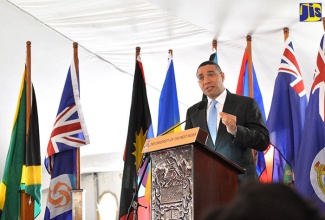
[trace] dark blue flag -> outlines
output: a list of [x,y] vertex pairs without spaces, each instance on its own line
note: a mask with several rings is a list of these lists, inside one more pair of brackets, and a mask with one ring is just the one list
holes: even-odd
[[321,40],[319,51],[317,57],[317,65],[315,71],[314,79],[310,93],[310,98],[306,112],[306,119],[301,143],[298,155],[298,161],[295,167],[295,186],[298,191],[315,201],[321,210],[325,213],[325,134],[324,110],[325,90],[325,71],[324,34]]
[[89,144],[89,138],[82,111],[79,96],[79,83],[77,78],[77,74],[74,62],[73,60],[70,68],[69,68],[60,103],[57,115],[49,142],[45,161],[45,165],[48,171],[51,175],[51,179],[49,188],[47,204],[44,219],[63,219],[67,220],[72,219],[72,198],[71,191],[76,188],[76,148],[84,145]]
[[285,42],[285,47],[275,83],[271,107],[266,125],[269,131],[270,137],[270,143],[275,147],[274,151],[272,182],[282,182],[286,184],[293,181],[292,170],[295,166],[295,162],[297,158],[299,146],[301,141],[303,127],[305,120],[305,113],[307,105],[307,100],[305,88],[302,76],[295,54],[292,42],[288,37]]

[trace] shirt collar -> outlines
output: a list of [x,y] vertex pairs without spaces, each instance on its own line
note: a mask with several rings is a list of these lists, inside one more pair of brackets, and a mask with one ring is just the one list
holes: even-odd
[[[224,105],[227,94],[227,92],[225,88],[224,90],[216,99],[219,104]],[[211,103],[212,99],[208,97],[207,96],[208,102],[208,107]]]

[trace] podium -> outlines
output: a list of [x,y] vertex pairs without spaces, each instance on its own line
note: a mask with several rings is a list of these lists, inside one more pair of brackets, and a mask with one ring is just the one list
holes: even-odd
[[179,219],[189,220],[196,219],[200,219],[208,208],[224,204],[232,200],[238,189],[238,174],[245,173],[244,169],[209,148],[205,145],[208,135],[205,131],[199,128],[193,128],[181,132],[169,134],[146,140],[142,152],[150,154],[151,160],[151,219],[164,219],[168,220]]

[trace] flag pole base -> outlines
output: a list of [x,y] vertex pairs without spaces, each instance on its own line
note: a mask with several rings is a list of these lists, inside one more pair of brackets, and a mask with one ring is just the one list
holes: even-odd
[[27,194],[26,194],[24,190],[21,190],[20,193],[20,200],[21,204],[20,215],[20,219],[23,220],[34,220],[34,201],[33,197]]
[[76,190],[71,190],[72,196],[72,212],[73,220],[84,220],[83,205],[83,195],[84,197],[83,189],[74,189]]

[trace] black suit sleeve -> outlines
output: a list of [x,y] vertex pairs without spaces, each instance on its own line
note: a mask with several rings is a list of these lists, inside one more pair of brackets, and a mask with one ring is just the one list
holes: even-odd
[[269,133],[265,125],[260,109],[258,105],[254,99],[248,99],[245,105],[247,105],[242,109],[244,112],[243,119],[238,118],[236,139],[235,137],[234,142],[237,146],[251,148],[260,151],[266,150],[269,144]]

